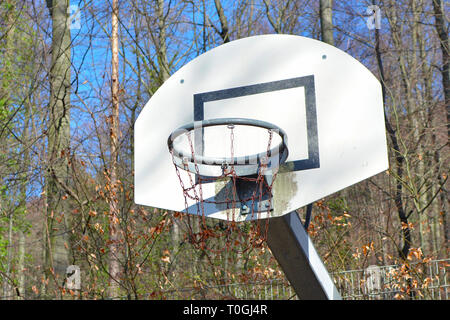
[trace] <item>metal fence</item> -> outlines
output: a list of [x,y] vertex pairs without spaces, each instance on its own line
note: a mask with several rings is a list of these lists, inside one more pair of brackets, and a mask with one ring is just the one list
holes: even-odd
[[[449,275],[450,259],[430,261],[426,263],[411,265],[406,270],[404,265],[378,266],[370,266],[365,269],[344,271],[331,274],[336,286],[344,300],[376,300],[409,299],[448,300],[450,296],[450,286]],[[237,283],[213,286],[201,286],[194,288],[186,288],[163,292],[164,299],[238,299],[261,300],[297,300],[298,297],[285,279],[274,279],[274,280],[255,283]]]
[[233,296],[239,299],[245,299],[268,300],[297,300],[298,298],[295,292],[292,288],[287,281],[283,280],[276,279],[268,282],[255,284],[252,285],[249,290],[248,286],[232,285],[230,290],[233,292]]
[[450,259],[444,259],[440,260],[435,260],[420,264],[413,264],[409,268],[402,265],[380,266],[370,266],[366,269],[345,271],[333,274],[335,284],[343,299],[350,300],[356,300],[360,299],[369,300],[411,299],[444,300],[448,300],[450,295],[449,269],[450,263]]
[[221,299],[252,300],[288,300],[297,299],[295,292],[286,280],[275,279],[270,281],[255,282],[249,283],[233,283],[229,284],[208,286],[206,285],[200,285],[193,288],[185,288],[173,290],[168,290],[160,292],[155,298],[159,298],[171,300],[178,299],[185,299],[189,300],[194,299],[200,299],[205,300],[210,299],[217,300]]

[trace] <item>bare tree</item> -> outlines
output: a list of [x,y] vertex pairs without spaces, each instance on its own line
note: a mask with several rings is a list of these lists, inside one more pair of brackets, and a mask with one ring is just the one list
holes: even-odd
[[112,14],[111,23],[112,27],[111,36],[112,67],[111,82],[111,91],[112,103],[110,119],[110,155],[109,178],[110,191],[109,204],[109,227],[110,231],[109,262],[109,272],[110,276],[109,295],[111,298],[115,298],[119,295],[120,269],[120,262],[119,258],[120,252],[120,231],[119,192],[119,182],[117,176],[117,165],[118,153],[120,149],[118,144],[120,131],[119,133],[119,45],[118,36],[119,24],[118,17],[119,13],[118,0],[113,0],[112,5]]
[[[440,68],[441,72],[444,95],[444,105],[446,109],[446,114],[447,138],[450,139],[450,50],[448,21],[446,22],[446,17],[444,7],[444,1],[440,0],[432,0],[434,10],[435,26],[439,39],[442,57],[442,67]],[[449,201],[447,192],[440,192],[440,197],[443,215],[442,219],[444,227],[444,238],[445,246],[448,251],[450,244],[450,240],[448,216]],[[438,177],[438,181],[440,185],[444,186],[445,184],[444,178],[439,173]],[[436,154],[436,161],[440,161],[441,157],[439,151]],[[443,191],[447,191],[445,187]]]
[[219,33],[223,41],[223,43],[226,43],[230,41],[229,35],[229,31],[228,22],[222,5],[220,0],[214,0],[215,5],[218,17],[220,22],[221,28]]
[[65,272],[69,262],[69,209],[64,190],[60,186],[59,182],[68,183],[68,156],[70,152],[70,109],[71,71],[71,37],[68,12],[69,0],[54,0],[46,2],[52,18],[52,57],[50,71],[50,94],[48,127],[47,131],[48,141],[48,163],[46,187],[47,207],[47,219],[44,227],[46,238],[46,255],[45,259],[48,273],[48,277],[54,278],[57,288],[61,287],[65,276]]
[[320,0],[320,15],[321,29],[322,41],[327,43],[331,45],[334,45],[333,29],[332,14],[332,6],[333,0]]

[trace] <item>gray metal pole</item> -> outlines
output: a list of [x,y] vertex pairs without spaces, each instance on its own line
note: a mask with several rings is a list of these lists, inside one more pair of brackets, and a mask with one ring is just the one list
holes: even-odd
[[301,221],[297,213],[295,211],[283,216],[269,219],[267,242],[271,250],[284,272],[288,280],[299,298],[303,300],[341,300],[341,297],[314,246],[303,226]]

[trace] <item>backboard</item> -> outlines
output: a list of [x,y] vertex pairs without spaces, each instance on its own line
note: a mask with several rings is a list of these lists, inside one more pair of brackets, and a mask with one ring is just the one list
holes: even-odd
[[[388,169],[388,161],[381,87],[375,76],[359,62],[343,51],[319,41],[303,37],[290,35],[261,35],[233,41],[215,48],[194,59],[176,72],[160,87],[143,109],[135,124],[135,203],[170,210],[185,212],[185,201],[167,144],[168,137],[176,129],[190,123],[219,118],[246,118],[269,122],[283,129],[287,135],[288,157],[280,169],[273,186],[273,210],[262,214],[259,218],[281,216],[376,174]],[[235,134],[235,153],[241,155],[255,153],[267,144],[267,136],[244,130]],[[228,138],[212,131],[200,138],[202,152],[213,154],[223,154],[229,151]],[[204,199],[215,199],[224,187],[222,181],[203,183],[202,188]],[[223,207],[213,203],[205,203],[204,214],[209,217],[229,220],[229,215]],[[195,201],[188,199],[188,213],[198,214]],[[254,215],[235,216],[235,220],[255,219]]]

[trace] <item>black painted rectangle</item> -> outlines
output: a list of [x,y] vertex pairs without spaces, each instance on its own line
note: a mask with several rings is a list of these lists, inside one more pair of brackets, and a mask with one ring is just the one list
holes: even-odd
[[[257,84],[195,94],[194,95],[194,121],[204,121],[204,113],[205,103],[208,102],[246,96],[300,87],[304,87],[305,93],[306,118],[307,128],[308,154],[309,158],[287,162],[282,166],[290,171],[295,171],[319,168],[320,166],[319,147],[317,121],[316,103],[314,79],[313,75]],[[203,129],[200,134],[196,134],[195,138],[196,152],[203,155]]]

